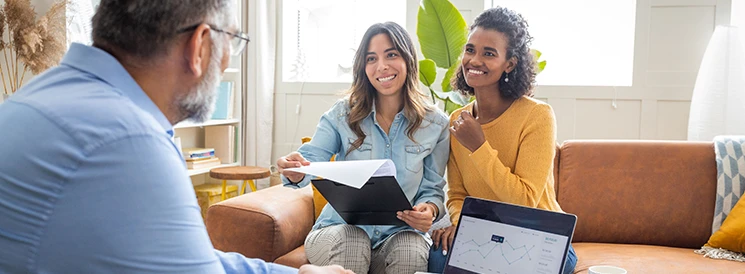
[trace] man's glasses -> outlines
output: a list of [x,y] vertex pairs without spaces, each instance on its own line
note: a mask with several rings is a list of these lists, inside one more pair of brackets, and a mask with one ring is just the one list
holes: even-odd
[[[242,54],[245,49],[248,42],[250,42],[250,39],[246,33],[240,32],[235,33],[227,31],[220,29],[208,24],[212,30],[232,36],[230,40],[231,46],[231,55],[236,56]],[[178,33],[187,32],[195,30],[201,23],[179,30]]]

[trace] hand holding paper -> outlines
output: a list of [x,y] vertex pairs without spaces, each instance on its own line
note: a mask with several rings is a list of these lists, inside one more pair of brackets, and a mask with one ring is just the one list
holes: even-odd
[[396,170],[395,165],[390,159],[383,159],[381,160],[368,160],[346,161],[324,162],[313,162],[308,165],[291,167],[291,166],[284,167],[284,172],[308,174],[320,177],[359,189],[372,177],[389,176],[396,176]]
[[303,173],[299,173],[285,170],[288,168],[295,168],[308,165],[311,163],[305,159],[300,153],[296,152],[292,152],[286,156],[282,157],[277,161],[277,165],[279,172],[290,180],[290,182],[295,183],[299,182],[303,179],[305,175]]

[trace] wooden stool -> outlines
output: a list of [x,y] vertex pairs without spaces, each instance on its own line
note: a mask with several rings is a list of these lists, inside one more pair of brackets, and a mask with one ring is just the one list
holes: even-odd
[[267,178],[271,175],[271,171],[267,168],[248,166],[239,166],[237,167],[231,167],[217,168],[210,170],[210,177],[213,178],[222,180],[222,200],[225,200],[226,190],[226,180],[242,180],[243,182],[239,195],[244,194],[245,192],[246,183],[248,182],[253,192],[256,192],[256,186],[253,180]]

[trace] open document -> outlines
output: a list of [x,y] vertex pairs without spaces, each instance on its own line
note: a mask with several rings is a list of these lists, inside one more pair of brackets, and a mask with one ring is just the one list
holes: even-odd
[[404,193],[395,177],[396,171],[395,166],[391,160],[364,160],[358,161],[314,162],[307,166],[287,170],[313,175],[324,178],[312,180],[313,185],[326,199],[347,224],[360,225],[407,225],[402,221],[396,218],[397,211],[412,210],[412,205]]
[[342,184],[359,189],[372,177],[396,176],[396,168],[394,163],[389,159],[383,159],[381,160],[365,160],[345,161],[323,162],[312,162],[309,166],[305,166],[297,168],[288,168],[285,170],[301,173],[317,176]]

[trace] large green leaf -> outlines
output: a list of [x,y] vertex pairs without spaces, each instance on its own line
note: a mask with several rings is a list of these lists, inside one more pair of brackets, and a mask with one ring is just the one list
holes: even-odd
[[436,66],[434,61],[429,59],[425,59],[420,61],[419,62],[419,76],[420,80],[425,86],[430,87],[434,83],[436,76]]
[[449,69],[456,63],[466,42],[467,30],[467,26],[465,21],[460,13],[454,5],[447,0],[422,0],[419,9],[417,17],[417,34],[423,55],[428,59],[432,59],[438,67]]
[[542,72],[545,68],[546,64],[546,61],[539,61],[542,54],[539,50],[533,49],[531,49],[531,53],[533,56],[535,63],[536,61],[536,66],[535,70],[536,74],[538,74]]
[[436,95],[438,99],[443,100],[447,100],[458,105],[463,106],[469,103],[469,99],[465,96],[455,91],[445,92],[433,91],[435,90],[431,91]]
[[449,100],[446,100],[445,103],[445,110],[448,115],[449,115],[454,111],[462,107],[462,105],[459,105]]
[[530,50],[534,57],[534,60],[539,60],[539,58],[540,58],[542,54],[539,50],[533,49]]
[[537,64],[536,74],[537,74],[541,73],[544,69],[546,65],[546,61],[545,60],[538,63]]
[[448,69],[441,83],[442,91],[446,92],[451,91],[452,91],[452,87],[451,86],[450,81],[453,75],[457,70],[460,63],[456,62],[452,67]]

